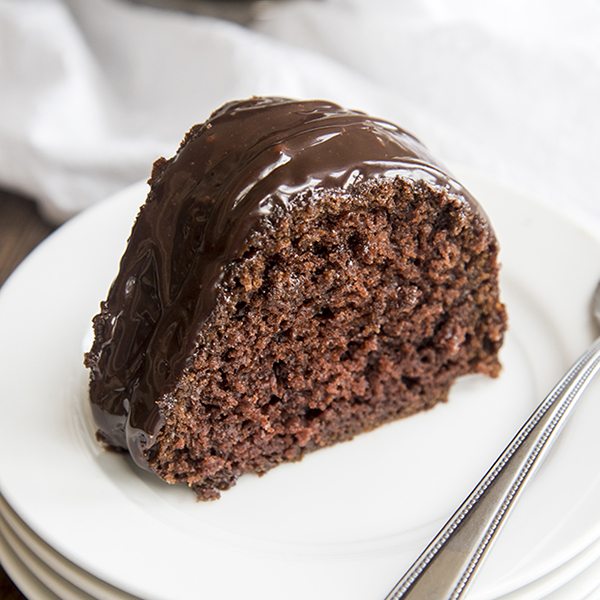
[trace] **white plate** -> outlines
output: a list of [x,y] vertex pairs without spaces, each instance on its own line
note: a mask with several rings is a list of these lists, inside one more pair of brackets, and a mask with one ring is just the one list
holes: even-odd
[[28,568],[16,555],[0,534],[0,562],[7,573],[14,583],[29,600],[62,600],[57,596],[35,577]]
[[34,577],[62,600],[95,600],[89,595],[68,581],[61,577],[46,564],[35,555],[28,550],[27,547],[9,527],[2,517],[0,517],[0,535],[23,565],[28,568]]
[[[473,174],[463,173],[462,179],[480,199],[491,216],[503,246],[503,292],[512,323],[502,355],[505,368],[499,380],[471,377],[459,382],[446,405],[313,454],[300,463],[279,467],[262,478],[246,476],[217,503],[196,503],[187,489],[167,486],[134,468],[123,456],[102,451],[94,441],[86,403],[86,375],[81,362],[81,341],[113,277],[138,205],[144,201],[145,185],[133,186],[67,224],[35,251],[0,291],[0,492],[29,526],[68,560],[119,588],[145,598],[189,598],[191,593],[216,599],[236,596],[270,598],[381,598],[474,484],[568,364],[592,339],[588,302],[600,273],[600,242],[590,232],[541,206]],[[600,537],[600,473],[595,465],[600,449],[596,426],[600,418],[600,402],[586,401],[578,408],[558,444],[520,501],[474,587],[471,598],[483,600],[505,594],[552,571]],[[587,395],[598,395],[599,386],[593,385]]]
[[515,591],[503,596],[497,600],[572,600],[585,598],[600,585],[600,539],[594,542],[588,547],[565,563],[541,578]]
[[[136,600],[136,598],[109,585],[71,563],[49,546],[21,521],[8,504],[0,496],[0,530],[5,533],[4,537],[8,540],[16,540],[13,549],[24,563],[36,574],[36,565],[41,562],[60,578],[73,585],[84,594],[88,594],[99,600]],[[45,581],[43,573],[38,579]],[[50,589],[54,589],[50,584]]]
[[[65,587],[64,581],[73,584],[77,591],[74,598],[81,600],[87,593],[100,600],[135,600],[134,596],[129,596],[99,580],[62,557],[46,544],[17,517],[9,506],[0,497],[0,538],[2,533],[25,566],[51,589],[58,593]],[[588,598],[587,594],[595,590],[600,584],[600,538],[574,557],[550,573],[516,591],[503,596],[497,600],[570,600]],[[66,593],[59,593],[63,600],[67,598]],[[70,585],[66,592],[72,592]],[[40,574],[40,561],[43,565]]]
[[595,564],[582,573],[570,584],[548,595],[544,600],[600,600],[600,565]]

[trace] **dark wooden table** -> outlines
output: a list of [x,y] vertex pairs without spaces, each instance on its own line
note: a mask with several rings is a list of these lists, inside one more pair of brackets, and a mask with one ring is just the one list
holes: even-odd
[[[33,248],[53,231],[54,227],[43,219],[38,212],[33,202],[12,193],[0,189],[0,287],[10,274]],[[0,600],[25,600],[23,596],[7,575],[2,567],[0,567]]]

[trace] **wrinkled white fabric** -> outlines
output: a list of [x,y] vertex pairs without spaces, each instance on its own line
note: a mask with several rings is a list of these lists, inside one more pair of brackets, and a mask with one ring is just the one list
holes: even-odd
[[600,4],[595,0],[568,3],[558,0],[304,0],[257,3],[252,30],[220,20],[148,8],[120,0],[0,0],[0,184],[36,198],[46,215],[59,222],[133,181],[148,177],[154,158],[172,155],[185,131],[227,100],[261,94],[328,98],[396,121],[419,136],[443,162],[470,166],[508,185],[600,224],[600,35]]

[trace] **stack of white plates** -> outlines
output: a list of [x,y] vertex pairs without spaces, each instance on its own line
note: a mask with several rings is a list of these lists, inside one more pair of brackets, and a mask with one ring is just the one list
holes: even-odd
[[[593,338],[588,302],[600,275],[600,239],[583,226],[466,171],[461,176],[489,212],[502,245],[503,294],[510,316],[510,329],[502,352],[503,374],[496,380],[469,376],[455,386],[448,404],[306,457],[302,462],[278,467],[262,478],[245,476],[217,502],[199,504],[188,489],[168,486],[133,466],[126,456],[102,450],[96,442],[87,404],[87,375],[82,365],[82,347],[87,347],[91,319],[114,276],[133,218],[146,193],[141,183],[69,222],[31,255],[0,292],[0,557],[7,572],[31,599],[54,598],[174,598],[381,599],[478,480],[554,382]],[[522,496],[468,597],[474,600],[551,598],[573,600],[600,597],[600,435],[600,385],[593,384],[544,464]]]

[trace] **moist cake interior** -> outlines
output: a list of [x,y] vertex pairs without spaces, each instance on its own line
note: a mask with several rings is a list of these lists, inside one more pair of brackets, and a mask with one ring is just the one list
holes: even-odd
[[273,216],[272,224],[249,238],[244,254],[225,271],[215,309],[199,330],[197,349],[174,390],[158,403],[166,421],[147,458],[150,467],[168,482],[187,482],[203,500],[215,498],[244,472],[264,473],[281,462],[300,459],[305,452],[344,440],[389,421],[412,414],[446,400],[450,385],[458,375],[477,372],[496,377],[500,369],[497,356],[504,328],[504,312],[497,295],[496,241],[483,217],[443,189],[399,179],[360,184],[348,192],[324,191],[318,200],[309,193],[289,211]]

